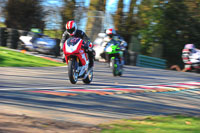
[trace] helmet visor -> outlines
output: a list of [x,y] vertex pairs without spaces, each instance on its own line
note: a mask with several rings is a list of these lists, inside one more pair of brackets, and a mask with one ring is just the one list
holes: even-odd
[[108,35],[111,39],[113,36],[113,34],[108,34]]
[[75,30],[75,27],[71,28],[73,29],[67,29],[68,33],[72,34]]

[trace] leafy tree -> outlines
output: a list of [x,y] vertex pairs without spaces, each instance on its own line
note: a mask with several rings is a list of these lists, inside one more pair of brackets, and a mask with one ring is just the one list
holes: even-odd
[[91,1],[90,2],[89,10],[88,12],[88,16],[87,14],[88,18],[86,28],[86,32],[88,36],[89,36],[92,41],[94,40],[99,32],[101,32],[102,28],[102,20],[103,22],[102,17],[103,17],[105,12],[105,8],[106,0],[93,0]]
[[132,32],[134,28],[134,22],[135,24],[134,20],[134,16],[133,12],[135,7],[136,7],[136,1],[138,0],[131,0],[129,8],[129,11],[127,16],[126,21],[125,23],[128,28],[126,29],[128,32]]
[[115,28],[121,35],[123,32],[123,9],[124,5],[123,4],[123,0],[119,0],[118,2],[118,6],[117,11],[114,18],[115,22],[114,25],[115,23]]
[[139,11],[138,15],[141,22],[140,28],[138,31],[142,48],[142,54],[164,58],[168,61],[168,65],[170,66],[174,64],[182,65],[181,53],[183,48],[186,43],[192,43],[196,44],[200,41],[199,37],[200,31],[199,32],[200,26],[200,15],[199,13],[200,9],[199,7],[200,1],[190,0],[155,0],[153,1],[143,0],[139,7]]
[[43,19],[44,19],[45,13],[41,5],[41,1],[39,0],[8,0],[6,3],[4,10],[5,23],[8,28],[14,28],[24,30],[29,30],[32,28],[39,28],[43,30],[45,26]]
[[121,33],[121,34],[125,39],[128,43],[129,44],[131,37],[133,32],[135,32],[137,26],[137,22],[136,17],[133,12],[135,11],[133,10],[137,7],[136,2],[138,0],[131,0],[129,8],[129,11],[126,18],[125,19],[124,26],[125,30],[126,31]]
[[[195,44],[198,44],[199,42],[200,30],[199,32],[200,25],[199,27],[200,21],[200,0],[185,0],[184,3],[188,10],[187,9],[188,14],[188,18],[187,19],[188,23],[186,23],[188,30],[189,37],[190,39],[189,41]],[[198,48],[200,48],[200,46],[197,45]]]
[[138,18],[140,23],[138,23],[139,30],[138,31],[140,37],[141,47],[141,53],[145,55],[153,56],[158,57],[162,57],[162,43],[160,43],[161,34],[162,30],[162,18],[161,20],[163,13],[163,0],[155,0],[151,1],[147,0],[143,0],[139,7]]
[[106,0],[92,0],[90,3],[89,10],[93,10],[94,12],[94,10],[99,11],[105,11]]
[[64,5],[62,9],[61,10],[62,25],[62,29],[64,32],[66,28],[65,27],[65,26],[67,22],[68,21],[76,19],[75,18],[75,9],[76,1],[74,0],[64,0]]
[[200,40],[199,37],[200,33],[199,28],[200,30],[200,24],[199,17],[196,12],[193,11],[198,10],[200,9],[191,8],[190,4],[195,5],[195,0],[194,3],[190,3],[192,2],[188,0],[172,0],[165,4],[165,8],[163,18],[163,25],[164,29],[161,34],[162,38],[162,42],[164,45],[164,58],[168,59],[169,65],[177,64],[182,65],[181,53],[183,48],[186,43],[191,43],[198,44]]
[[100,0],[100,11],[101,11],[105,12],[106,2],[106,0]]

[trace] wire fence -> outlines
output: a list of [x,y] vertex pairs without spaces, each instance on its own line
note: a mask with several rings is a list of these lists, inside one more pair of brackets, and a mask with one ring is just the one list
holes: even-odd
[[85,9],[79,9],[81,10],[77,10],[76,13],[75,19],[78,24],[78,28],[86,32],[86,33],[90,38],[93,42],[94,41],[98,34],[98,33],[103,32],[108,28],[114,28],[114,22],[113,18],[111,14],[106,12],[105,14],[103,11],[92,11]]

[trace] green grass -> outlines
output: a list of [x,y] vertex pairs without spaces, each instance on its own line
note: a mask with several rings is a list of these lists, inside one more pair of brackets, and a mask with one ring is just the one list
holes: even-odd
[[150,116],[143,119],[137,120],[132,119],[130,120],[122,120],[109,124],[104,124],[100,125],[101,129],[102,129],[102,133],[200,133],[200,117],[193,117],[177,115],[175,116]]
[[0,22],[0,27],[6,27],[6,25],[5,24]]
[[45,59],[38,57],[26,54],[20,52],[16,52],[8,49],[3,48],[5,47],[0,47],[0,67],[40,67],[57,66],[63,66],[66,64],[62,63],[56,62]]
[[52,38],[56,38],[61,39],[62,37],[63,32],[60,30],[44,30],[44,34]]

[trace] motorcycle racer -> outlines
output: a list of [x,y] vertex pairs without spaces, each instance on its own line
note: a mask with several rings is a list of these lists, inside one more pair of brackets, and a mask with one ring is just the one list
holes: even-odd
[[182,58],[185,65],[185,68],[187,71],[193,69],[191,68],[195,68],[199,69],[200,65],[200,50],[196,48],[195,48],[194,44],[186,44],[184,47],[183,51],[182,49]]
[[106,32],[106,37],[104,39],[103,46],[106,47],[107,43],[111,41],[117,41],[114,39],[114,35],[116,35],[116,31],[113,29],[107,29]]
[[[109,29],[107,29],[106,32],[106,37],[104,38],[103,47],[104,45],[105,49],[108,44],[108,42],[111,43],[118,45],[119,45],[120,48],[122,52],[123,51],[126,49],[127,43],[118,35],[117,35],[115,30],[111,28]],[[107,54],[105,54],[106,61],[110,62],[109,55]],[[120,57],[122,62],[123,65],[124,63],[123,53]]]
[[77,37],[83,39],[85,41],[85,45],[82,47],[84,48],[86,53],[88,53],[89,59],[89,66],[91,69],[94,65],[94,59],[95,53],[93,49],[91,48],[93,47],[91,42],[90,41],[90,40],[87,35],[83,31],[78,29],[75,21],[71,20],[72,21],[68,21],[66,25],[66,31],[63,33],[60,45],[62,51],[64,43],[68,38],[73,37]]

